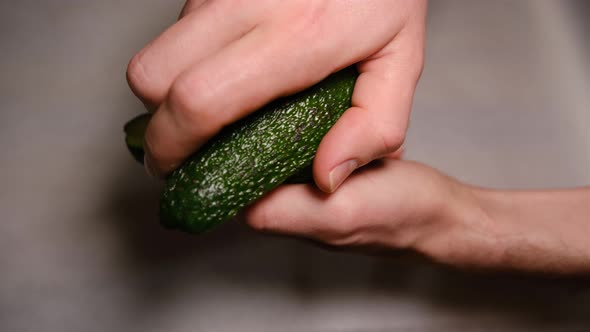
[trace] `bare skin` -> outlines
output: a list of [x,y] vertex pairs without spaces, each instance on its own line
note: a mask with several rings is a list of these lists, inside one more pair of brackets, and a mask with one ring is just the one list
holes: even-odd
[[[495,191],[463,184],[419,163],[398,160],[406,131],[415,88],[423,67],[426,0],[256,0],[188,0],[181,13],[180,19],[132,58],[127,73],[130,87],[154,115],[146,132],[146,170],[152,175],[162,178],[225,126],[245,116],[274,99],[304,89],[340,69],[355,63],[360,72],[350,108],[322,140],[314,162],[315,185],[284,185],[243,211],[244,218],[254,229],[309,238],[336,246],[412,249],[440,262],[463,267],[558,273],[590,274],[590,188],[548,191]],[[377,164],[353,171],[381,157]]]
[[406,249],[415,250],[439,262],[459,267],[496,270],[509,270],[557,274],[590,274],[590,187],[566,190],[528,191],[500,191],[468,186],[420,163],[387,158],[354,173],[334,194],[325,194],[311,185],[284,185],[246,210],[243,216],[248,224],[257,230],[308,238],[335,246]]
[[237,1],[233,0],[189,0],[181,14],[181,19],[150,43],[131,60],[127,73],[130,86],[136,95],[155,113],[146,133],[146,163],[149,174],[164,176],[200,147],[224,126],[241,118],[280,96],[288,95],[320,81],[331,73],[356,63],[360,74],[354,90],[352,105],[322,141],[314,163],[314,177],[320,189],[332,193],[355,168],[397,150],[403,144],[415,88],[423,67],[426,1],[422,0],[280,0]]

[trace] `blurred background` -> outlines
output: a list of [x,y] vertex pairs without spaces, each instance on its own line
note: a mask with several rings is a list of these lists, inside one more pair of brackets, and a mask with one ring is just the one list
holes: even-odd
[[[63,0],[41,1],[0,1],[0,283],[0,331],[309,331],[313,332],[358,331],[590,331],[590,281],[549,279],[539,277],[483,275],[456,271],[422,261],[401,257],[372,257],[325,250],[297,240],[260,235],[235,222],[200,237],[162,230],[155,219],[160,185],[148,179],[124,149],[122,123],[143,109],[126,86],[125,71],[130,56],[176,19],[183,0]],[[418,89],[407,145],[409,159],[419,160],[470,183],[501,188],[539,188],[590,185],[590,92],[589,1],[542,0],[500,1],[447,0],[430,2],[426,68]]]

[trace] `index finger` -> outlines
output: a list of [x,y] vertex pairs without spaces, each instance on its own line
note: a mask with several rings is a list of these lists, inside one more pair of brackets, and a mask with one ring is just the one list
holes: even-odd
[[229,45],[215,55],[205,59],[180,75],[173,84],[166,100],[155,113],[147,129],[145,137],[146,155],[146,165],[149,173],[156,176],[164,176],[182,163],[186,157],[197,150],[224,127],[246,116],[274,99],[292,94],[318,82],[333,72],[337,67],[325,66],[326,62],[310,56],[310,51],[293,45],[300,42],[279,36],[270,28],[259,26],[239,40]]

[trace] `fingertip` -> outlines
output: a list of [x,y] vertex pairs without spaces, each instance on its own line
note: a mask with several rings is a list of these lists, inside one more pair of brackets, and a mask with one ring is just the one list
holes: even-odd
[[143,163],[145,171],[147,175],[153,178],[163,178],[165,173],[164,171],[160,169],[158,161],[154,156],[153,152],[152,143],[153,139],[150,139],[149,130],[149,124],[145,134],[144,138],[143,146],[144,148],[144,161]]
[[358,138],[365,136],[367,132],[372,132],[366,120],[366,111],[360,109],[356,107],[352,107],[346,111],[338,121],[323,138],[318,148],[313,164],[314,179],[318,188],[326,193],[333,193],[355,169],[367,163],[367,157],[362,153],[371,150],[371,146],[367,142],[370,137],[363,140]]
[[344,162],[333,168],[330,172],[328,176],[329,180],[329,189],[330,193],[333,193],[346,179],[353,171],[357,169],[359,165],[357,161],[353,159],[354,160],[349,160]]
[[328,194],[331,193],[330,190],[329,172],[324,172],[323,169],[326,168],[321,165],[319,165],[319,163],[316,158],[315,162],[314,160],[313,173],[314,181],[318,189],[319,189],[323,192]]
[[275,214],[271,208],[278,203],[273,203],[272,193],[270,193],[243,209],[240,213],[241,220],[243,220],[248,226],[257,231],[262,232],[280,232],[281,228],[280,223],[269,221],[276,221]]
[[317,203],[321,196],[313,186],[308,184],[293,184],[291,185],[283,185],[268,194],[244,209],[241,214],[244,220],[249,226],[258,231],[292,235],[303,235],[309,232],[310,226],[317,218]]
[[148,152],[144,152],[144,161],[143,163],[145,171],[147,175],[153,178],[158,178],[157,172],[154,166],[153,167],[154,164],[152,159]]
[[154,122],[152,118],[148,124],[144,137],[143,143],[144,155],[144,159],[143,163],[146,174],[151,177],[156,179],[163,178],[165,173],[158,167],[158,160],[154,158],[153,149],[153,143],[152,134],[150,134],[150,128]]
[[146,167],[156,177],[163,178],[171,172],[181,164],[183,160],[199,147],[199,142],[190,131],[190,126],[186,125],[180,125],[172,111],[168,105],[170,103],[164,102],[156,111],[153,115],[145,131],[144,140],[145,161],[147,161]]

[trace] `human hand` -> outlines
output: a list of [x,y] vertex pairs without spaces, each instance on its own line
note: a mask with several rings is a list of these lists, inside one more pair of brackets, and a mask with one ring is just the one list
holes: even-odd
[[312,184],[283,185],[250,206],[240,214],[240,218],[256,230],[310,239],[331,245],[367,249],[414,249],[443,260],[448,250],[436,235],[454,233],[455,221],[450,218],[456,205],[463,203],[462,185],[450,178],[429,167],[413,162],[385,158],[357,170],[335,193],[327,194],[319,190]]
[[240,215],[249,225],[258,230],[312,239],[330,245],[366,249],[408,249],[416,251],[436,261],[456,266],[482,269],[545,272],[553,274],[590,274],[590,187],[565,190],[523,191],[500,191],[468,186],[420,163],[385,158],[355,172],[335,193],[325,194],[312,185],[283,185],[249,207]]
[[312,85],[338,70],[356,63],[360,74],[354,90],[352,105],[324,138],[319,147],[314,163],[314,177],[318,187],[327,192],[333,192],[355,168],[397,150],[404,140],[415,87],[423,66],[424,25],[426,10],[426,0],[353,0],[343,1],[323,0],[311,1],[289,0],[232,1],[226,0],[188,0],[181,14],[181,19],[134,56],[128,67],[128,81],[135,94],[151,109],[156,110],[146,132],[145,141],[147,170],[153,174],[163,177],[225,126],[245,116],[278,97],[288,95]]

